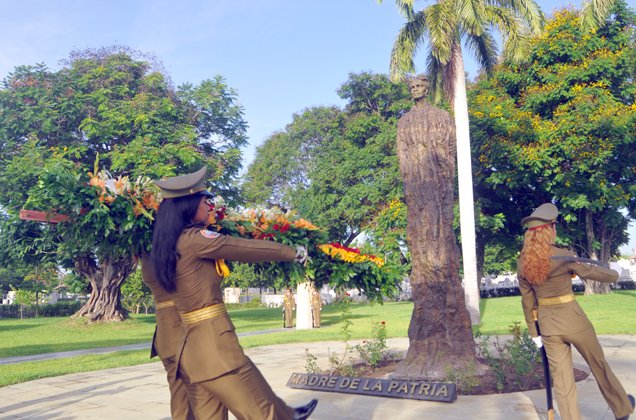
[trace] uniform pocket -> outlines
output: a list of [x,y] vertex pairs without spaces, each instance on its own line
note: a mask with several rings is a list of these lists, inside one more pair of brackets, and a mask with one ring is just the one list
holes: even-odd
[[235,328],[233,324],[227,315],[223,315],[212,319],[212,323],[217,334],[222,335],[229,332],[234,332]]

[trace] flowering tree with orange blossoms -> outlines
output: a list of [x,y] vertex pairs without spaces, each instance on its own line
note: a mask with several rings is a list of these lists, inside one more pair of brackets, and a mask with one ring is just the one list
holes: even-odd
[[127,176],[115,176],[103,169],[99,169],[96,162],[93,172],[82,173],[79,166],[62,158],[53,158],[47,162],[36,185],[30,189],[23,213],[29,219],[29,209],[48,215],[39,221],[48,222],[49,228],[43,230],[40,240],[48,243],[63,265],[72,266],[77,273],[89,281],[91,288],[90,300],[75,314],[94,320],[123,320],[127,315],[121,306],[120,286],[136,268],[136,255],[148,250],[151,243],[153,216],[158,207],[156,188],[149,178],[138,177],[132,180]]
[[[205,165],[209,168],[207,183],[230,199],[236,199],[238,195],[236,180],[241,166],[241,147],[247,143],[246,124],[237,94],[219,74],[196,85],[187,83],[174,87],[158,58],[121,46],[73,51],[58,70],[50,70],[43,64],[16,67],[0,84],[0,205],[7,218],[0,231],[1,265],[19,267],[28,261],[28,267],[48,259],[73,271],[92,286],[91,298],[79,314],[91,320],[116,321],[127,317],[119,303],[119,286],[135,266],[133,255],[145,249],[149,241],[151,219],[154,205],[148,177],[154,179],[191,172]],[[25,222],[17,218],[18,211],[29,220],[39,220],[46,223]],[[98,155],[100,168],[92,167]]]
[[[508,228],[489,242],[501,244],[513,237],[510,233],[522,233],[519,221],[540,203],[551,201],[559,207],[562,227],[559,232],[561,244],[571,246],[580,256],[606,261],[620,253],[619,247],[627,241],[627,226],[636,216],[636,87],[633,74],[636,57],[636,16],[624,1],[616,1],[610,17],[597,30],[582,29],[580,13],[572,9],[557,10],[546,23],[544,33],[532,40],[528,64],[520,65],[502,64],[490,79],[481,79],[471,90],[471,122],[479,164],[476,173],[485,214],[504,213]],[[586,280],[585,294],[609,292],[609,285]],[[520,244],[510,244],[510,248],[519,250]]]

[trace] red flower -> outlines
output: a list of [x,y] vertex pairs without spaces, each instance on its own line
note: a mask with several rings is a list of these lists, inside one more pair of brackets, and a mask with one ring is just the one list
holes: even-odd
[[287,232],[289,230],[290,226],[289,224],[285,224],[281,227],[280,228],[280,232],[283,233]]
[[381,325],[385,325],[385,321],[381,321]]
[[274,224],[273,227],[273,229],[278,231],[280,227],[278,224]]
[[346,247],[335,242],[332,242],[328,244],[335,248],[341,249],[346,251],[355,253],[360,254],[360,250],[356,248],[352,248]]

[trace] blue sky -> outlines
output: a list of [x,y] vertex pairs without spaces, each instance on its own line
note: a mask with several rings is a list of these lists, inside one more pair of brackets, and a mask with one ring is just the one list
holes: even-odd
[[[250,144],[244,151],[244,167],[253,159],[255,148],[273,133],[284,128],[292,119],[292,115],[310,106],[343,104],[335,91],[347,80],[348,74],[361,72],[388,73],[390,52],[396,35],[403,22],[392,0],[385,0],[379,5],[376,0],[131,0],[98,1],[94,0],[0,0],[0,80],[18,65],[44,63],[54,71],[73,49],[94,48],[117,44],[153,54],[161,61],[175,84],[187,82],[195,84],[219,74],[225,77],[229,86],[236,89],[249,126],[248,133]],[[580,2],[538,0],[546,15],[569,4],[580,7]],[[636,228],[631,228],[631,245],[624,248],[626,253],[636,246]],[[466,64],[469,75],[474,76],[477,70],[470,58]],[[416,1],[416,8],[420,9],[431,2]],[[632,8],[636,7],[636,0],[628,0]]]

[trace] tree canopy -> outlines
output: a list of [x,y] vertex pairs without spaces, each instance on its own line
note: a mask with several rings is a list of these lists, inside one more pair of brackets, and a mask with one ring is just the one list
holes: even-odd
[[636,88],[633,77],[634,61],[634,15],[623,2],[617,2],[609,19],[598,29],[583,29],[578,11],[567,9],[559,11],[546,23],[545,32],[533,40],[529,63],[522,65],[501,64],[491,80],[481,79],[471,91],[473,133],[479,160],[479,180],[491,199],[488,211],[505,208],[506,223],[511,231],[520,233],[519,220],[541,202],[553,201],[560,207],[563,220],[567,225],[565,242],[575,247],[577,252],[605,260],[618,253],[618,247],[626,242],[625,232],[629,219],[636,217],[636,110],[634,103]]
[[285,129],[269,138],[257,151],[256,158],[248,169],[244,185],[247,202],[259,204],[266,203],[294,209],[314,223],[328,230],[330,239],[349,244],[362,232],[371,233],[371,221],[394,199],[402,199],[402,187],[399,175],[395,150],[396,121],[412,104],[404,84],[390,82],[385,75],[363,73],[351,75],[337,92],[346,102],[344,109],[333,107],[315,107],[294,115],[293,120]]
[[[23,253],[49,259],[53,254],[58,262],[90,280],[93,294],[112,303],[115,307],[107,317],[119,318],[119,286],[134,269],[133,255],[148,249],[152,216],[152,205],[145,194],[150,179],[191,172],[207,164],[210,184],[230,201],[237,198],[236,177],[240,168],[240,147],[246,143],[246,125],[235,91],[218,75],[195,86],[187,84],[174,88],[157,61],[124,47],[109,47],[96,50],[74,51],[59,71],[50,71],[43,64],[17,67],[2,83],[0,95],[0,205],[12,218],[3,233],[11,234]],[[72,222],[25,228],[15,217],[22,207],[69,215]],[[105,314],[99,310],[91,318],[102,319]],[[87,307],[94,307],[95,302],[89,301]]]

